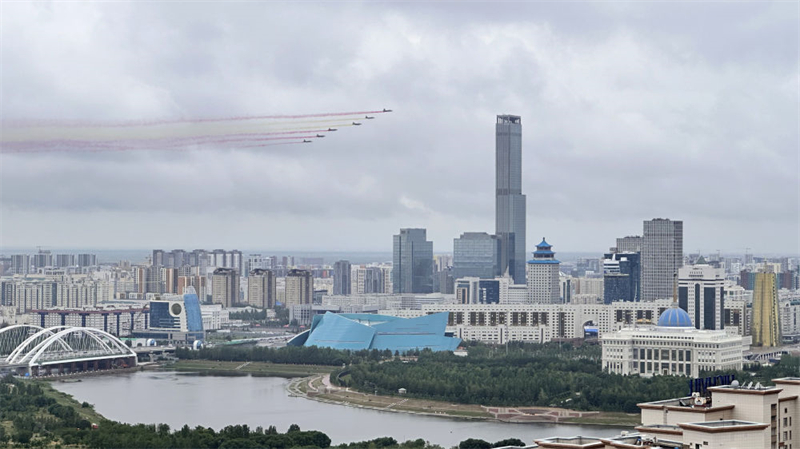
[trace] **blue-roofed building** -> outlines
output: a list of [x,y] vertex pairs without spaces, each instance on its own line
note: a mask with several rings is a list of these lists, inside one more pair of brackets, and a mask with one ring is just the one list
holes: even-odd
[[190,342],[204,339],[204,331],[199,299],[193,287],[189,286],[184,291],[184,295],[169,295],[151,300],[149,306],[149,314],[150,320],[148,329],[133,332],[133,336],[139,338],[150,338],[167,341]]
[[546,242],[544,236],[541,243],[537,245],[537,249],[533,254],[533,258],[527,262],[527,275],[528,303],[535,304],[554,304],[560,302],[559,274],[560,270],[560,261],[555,258],[555,252],[552,251],[552,246]]
[[343,350],[369,350],[373,349],[405,352],[426,348],[436,351],[454,351],[462,340],[444,335],[449,313],[444,312],[411,319],[372,314],[339,314],[329,313],[315,316],[310,329],[298,335],[287,343],[291,346],[311,346],[326,347]]

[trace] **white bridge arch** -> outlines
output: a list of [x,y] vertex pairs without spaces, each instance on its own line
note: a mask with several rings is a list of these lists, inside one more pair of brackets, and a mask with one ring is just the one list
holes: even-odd
[[116,337],[110,333],[97,329],[85,327],[58,326],[44,329],[37,326],[19,325],[0,329],[0,350],[16,344],[13,350],[0,352],[0,366],[5,365],[17,367],[28,366],[32,371],[39,372],[39,368],[57,365],[60,373],[65,368],[71,372],[75,370],[87,370],[92,362],[96,370],[99,366],[98,362],[103,362],[103,367],[110,367],[109,361],[120,360],[135,366],[136,353]]

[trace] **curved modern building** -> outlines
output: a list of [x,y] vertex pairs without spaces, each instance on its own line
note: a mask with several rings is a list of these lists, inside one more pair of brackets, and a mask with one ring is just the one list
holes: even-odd
[[326,347],[342,350],[369,350],[373,349],[397,351],[401,353],[419,349],[430,349],[434,351],[454,351],[462,340],[444,335],[449,313],[445,312],[410,319],[372,314],[339,314],[329,313],[315,316],[310,329],[298,335],[287,343],[291,346],[311,346]]
[[183,295],[171,295],[152,300],[149,304],[149,313],[150,321],[148,330],[134,332],[133,335],[138,338],[152,338],[158,340],[192,341],[204,339],[203,321],[198,297],[193,287],[186,287]]

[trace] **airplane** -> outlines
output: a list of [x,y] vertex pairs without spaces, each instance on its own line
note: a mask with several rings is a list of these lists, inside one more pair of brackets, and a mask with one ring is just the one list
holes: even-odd
[[392,110],[390,109],[385,109],[384,107],[383,112],[392,112]]
[[360,126],[362,124],[358,122],[353,122],[352,125],[356,126]]
[[304,139],[302,143],[310,143],[313,141],[307,140]]
[[328,131],[330,132],[337,131],[337,129],[333,128],[329,128]]
[[325,137],[324,135],[318,134],[317,133],[316,137],[321,138]]
[[365,116],[365,119],[373,119],[376,117]]

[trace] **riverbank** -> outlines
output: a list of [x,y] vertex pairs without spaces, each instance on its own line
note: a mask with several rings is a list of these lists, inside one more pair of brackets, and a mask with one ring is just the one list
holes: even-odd
[[590,412],[548,407],[489,407],[471,404],[460,404],[396,396],[388,396],[369,394],[331,385],[328,374],[320,374],[293,380],[287,387],[290,394],[322,402],[376,410],[463,419],[487,420],[516,423],[587,424],[609,426],[627,426],[632,427],[640,424],[640,415],[614,412]]
[[280,377],[289,378],[306,377],[321,374],[328,374],[336,368],[331,366],[279,364],[260,362],[236,362],[201,360],[178,360],[177,362],[165,364],[160,367],[162,369],[186,372],[198,372],[202,374],[226,376],[235,375],[248,375],[268,377]]

